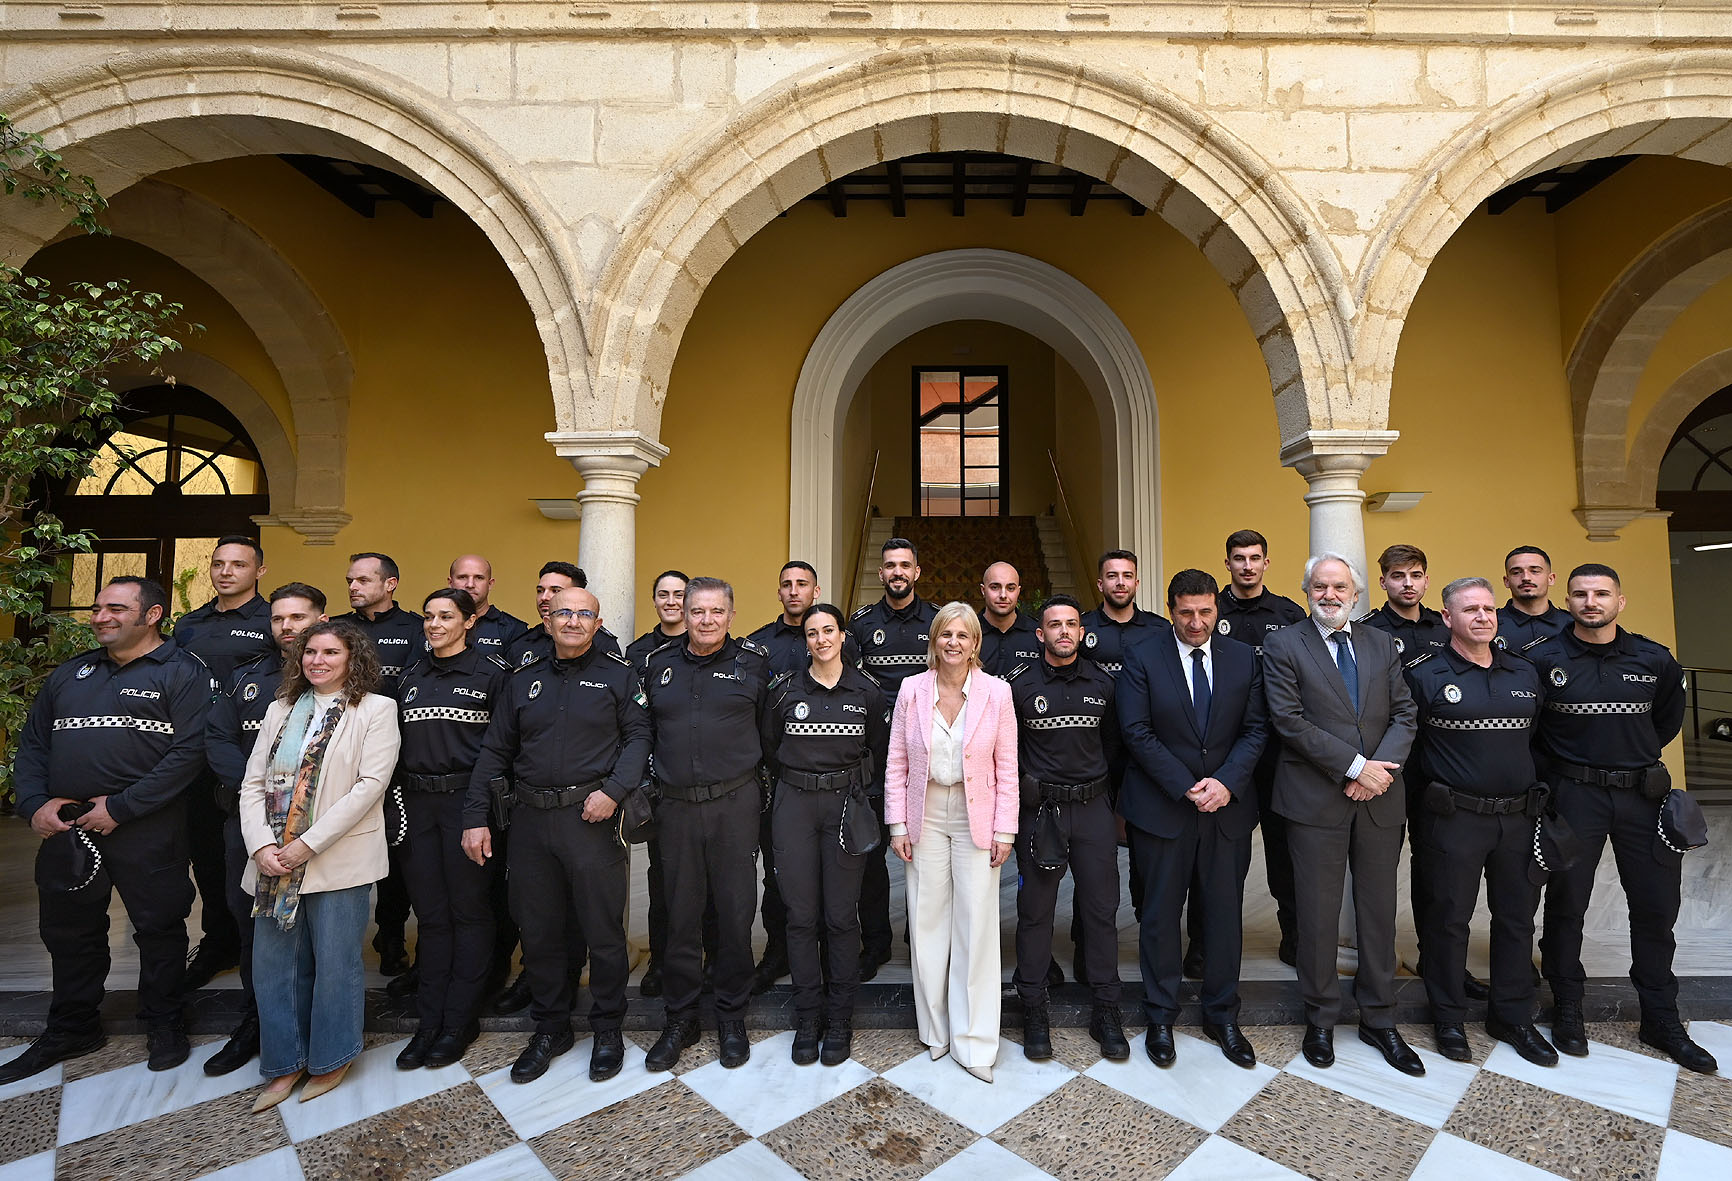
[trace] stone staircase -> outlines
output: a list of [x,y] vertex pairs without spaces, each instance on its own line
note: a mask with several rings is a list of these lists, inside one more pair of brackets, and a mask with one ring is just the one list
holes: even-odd
[[876,601],[883,592],[877,576],[882,544],[894,535],[906,536],[920,548],[922,575],[917,592],[924,598],[939,603],[956,599],[980,606],[979,577],[991,561],[1010,561],[1022,575],[1024,605],[1054,593],[1077,594],[1077,578],[1060,525],[1051,514],[1035,517],[968,518],[871,518],[854,588],[853,608]]

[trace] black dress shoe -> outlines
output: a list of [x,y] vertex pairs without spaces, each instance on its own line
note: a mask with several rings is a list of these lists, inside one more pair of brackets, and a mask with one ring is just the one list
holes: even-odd
[[852,1031],[850,1019],[832,1018],[824,1030],[821,1046],[821,1063],[826,1066],[838,1066],[847,1061],[851,1055],[851,1045]]
[[1389,1065],[1402,1073],[1419,1078],[1425,1074],[1425,1067],[1419,1057],[1405,1042],[1398,1031],[1394,1028],[1376,1029],[1360,1024],[1359,1029],[1360,1040],[1377,1049]]
[[188,958],[184,972],[182,988],[184,992],[191,992],[205,987],[216,975],[237,968],[239,963],[238,951],[219,949],[201,942]]
[[387,976],[398,976],[409,970],[410,963],[404,941],[400,937],[393,939],[375,940],[374,945],[380,956],[380,972]]
[[1150,1024],[1146,1033],[1146,1050],[1151,1061],[1156,1065],[1163,1068],[1171,1067],[1176,1060],[1176,1052],[1171,1024]]
[[575,1043],[574,1033],[568,1028],[556,1034],[538,1033],[532,1035],[527,1045],[512,1066],[510,1076],[514,1083],[529,1083],[545,1074],[554,1058],[570,1050]]
[[504,1015],[518,1012],[527,1007],[532,1002],[532,995],[525,971],[516,977],[495,1000],[493,1007],[496,1013]]
[[725,1068],[732,1069],[745,1064],[750,1058],[750,1043],[743,1021],[735,1020],[719,1021],[718,1028],[718,1035],[721,1065]]
[[818,1062],[821,1036],[820,1020],[816,1014],[798,1016],[791,1054],[792,1062],[797,1065],[808,1065]]
[[888,948],[871,948],[862,950],[860,962],[860,982],[865,983],[874,979],[880,968],[884,964],[890,959],[890,953]]
[[190,1055],[190,1043],[183,1027],[176,1023],[156,1026],[149,1029],[147,1035],[147,1067],[150,1071],[159,1072],[173,1069],[184,1063]]
[[1240,1067],[1250,1069],[1256,1066],[1256,1052],[1236,1023],[1217,1023],[1204,1022],[1202,1027],[1207,1036],[1219,1045],[1227,1060]]
[[700,1036],[700,1028],[695,1017],[670,1023],[664,1030],[646,1057],[645,1067],[652,1073],[666,1071],[676,1065],[683,1050],[696,1043]]
[[1437,1023],[1435,1027],[1435,1045],[1439,1054],[1449,1060],[1457,1062],[1470,1062],[1472,1058],[1471,1048],[1463,1026],[1458,1023]]
[[652,961],[646,969],[640,981],[640,996],[647,998],[655,998],[663,995],[663,981],[662,970],[659,964]]
[[1479,979],[1470,972],[1464,971],[1463,984],[1463,990],[1467,999],[1484,1002],[1489,999],[1490,995],[1489,983]]
[[1198,943],[1192,943],[1188,948],[1183,959],[1182,966],[1183,976],[1188,979],[1201,980],[1204,973],[1204,960],[1203,949]]
[[1519,1025],[1507,1024],[1488,1014],[1485,1023],[1485,1029],[1492,1038],[1510,1045],[1522,1058],[1531,1063],[1544,1066],[1556,1066],[1558,1062],[1558,1052],[1530,1022]]
[[1719,1066],[1713,1055],[1690,1038],[1681,1022],[1674,1018],[1641,1022],[1638,1036],[1641,1042],[1666,1054],[1687,1069],[1697,1073],[1707,1074],[1716,1072]]
[[1280,940],[1278,947],[1278,959],[1283,963],[1289,966],[1296,966],[1296,939],[1292,936],[1283,936]]
[[1333,1047],[1333,1032],[1331,1028],[1308,1024],[1302,1043],[1302,1053],[1307,1062],[1318,1068],[1328,1068],[1334,1064],[1335,1058]]
[[1104,1058],[1114,1061],[1126,1061],[1130,1053],[1128,1042],[1124,1034],[1120,1012],[1116,1006],[1096,1006],[1093,1011],[1089,1027],[1089,1034],[1097,1043]]
[[99,1030],[86,1036],[67,1038],[51,1033],[44,1033],[19,1055],[0,1066],[0,1084],[15,1082],[38,1073],[60,1062],[96,1051],[106,1045],[106,1036]]
[[592,1052],[589,1068],[589,1077],[592,1082],[604,1081],[617,1075],[623,1067],[624,1053],[623,1035],[619,1029],[596,1031],[593,1036]]
[[756,967],[751,990],[752,995],[760,995],[774,986],[780,979],[789,975],[789,965],[785,949],[767,949],[764,958]]
[[413,997],[419,989],[420,981],[418,966],[412,964],[406,972],[396,976],[387,983],[384,990],[388,996],[398,1000]]
[[1050,989],[1062,986],[1065,982],[1064,972],[1055,959],[1050,959],[1045,978],[1045,986]]
[[441,1032],[426,1052],[425,1065],[431,1069],[438,1069],[458,1063],[479,1034],[478,1023],[472,1022],[461,1029]]
[[1046,1005],[1030,1005],[1025,1008],[1023,1024],[1024,1038],[1023,1045],[1025,1057],[1032,1061],[1046,1061],[1051,1059],[1053,1052],[1050,1034],[1050,1021]]
[[1551,1042],[1560,1053],[1576,1057],[1585,1057],[1589,1053],[1582,1008],[1579,1001],[1559,1000],[1554,1007]]
[[258,1053],[260,1031],[256,1011],[251,1011],[245,1016],[224,1045],[204,1063],[203,1070],[207,1076],[216,1077],[228,1074],[249,1062]]
[[428,1028],[418,1028],[396,1059],[396,1065],[398,1069],[407,1071],[422,1068],[426,1063],[428,1052],[439,1036],[439,1030]]

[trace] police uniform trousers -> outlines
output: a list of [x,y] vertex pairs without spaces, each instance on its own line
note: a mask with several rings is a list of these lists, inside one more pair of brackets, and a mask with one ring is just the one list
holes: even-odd
[[388,846],[388,874],[376,883],[377,890],[374,907],[374,918],[377,929],[372,942],[374,949],[382,954],[390,944],[404,944],[406,923],[411,913],[411,902],[402,864],[403,845]]
[[[1058,828],[1068,841],[1068,866],[1073,879],[1073,924],[1082,936],[1077,945],[1095,1005],[1117,1007],[1120,997],[1116,919],[1120,895],[1117,855],[1116,821],[1109,796],[1104,793],[1089,801],[1058,805]],[[1021,809],[1016,849],[1018,874],[1015,986],[1025,1007],[1047,1004],[1046,974],[1051,961],[1055,910],[1065,867],[1044,870],[1036,862],[1030,844],[1035,828],[1036,808]]]
[[509,829],[494,829],[491,835],[494,857],[490,863],[489,900],[493,916],[495,936],[492,951],[491,973],[502,978],[509,975],[512,961],[520,941],[520,933],[515,920],[511,917],[509,901]]
[[536,1033],[558,1034],[569,1029],[574,998],[570,931],[578,929],[587,945],[590,965],[590,1030],[619,1030],[625,1011],[630,962],[624,923],[629,887],[629,853],[618,839],[618,821],[585,822],[581,802],[544,811],[519,805],[513,812],[509,873],[511,908],[523,938],[522,958],[529,985]]
[[1143,920],[1140,925],[1139,954],[1148,1022],[1171,1025],[1177,1022],[1183,955],[1181,920],[1188,894],[1191,908],[1199,913],[1207,935],[1203,942],[1204,974],[1200,997],[1204,1020],[1216,1023],[1237,1023],[1240,1005],[1238,990],[1242,951],[1242,898],[1251,852],[1251,836],[1229,837],[1221,831],[1217,817],[1193,811],[1185,816],[1180,834],[1169,839],[1131,825],[1130,836],[1148,870]]
[[1288,839],[1288,820],[1275,811],[1273,805],[1273,788],[1276,767],[1279,761],[1279,742],[1272,734],[1252,775],[1259,806],[1259,820],[1263,841],[1263,856],[1269,893],[1276,903],[1278,924],[1283,940],[1294,940],[1297,931],[1295,878],[1294,865]]
[[[880,842],[878,847],[866,855],[860,894],[859,917],[863,955],[869,955],[881,960],[888,959],[893,940],[890,910],[890,887],[888,869],[889,829],[882,821],[884,801],[882,794],[870,796],[871,803],[880,820]],[[884,761],[878,760],[877,765],[882,768]]]
[[[202,946],[207,945],[214,954],[239,956],[252,940],[241,935],[242,924],[236,920],[229,902],[228,883],[230,878],[225,831],[226,818],[216,801],[216,793],[222,789],[214,776],[204,772],[185,792],[189,856],[201,906]],[[244,925],[251,926],[250,916]]]
[[[1423,978],[1427,975],[1425,969],[1426,941],[1424,931],[1432,901],[1431,885],[1435,875],[1429,868],[1420,848],[1421,827],[1430,814],[1423,801],[1425,785],[1416,777],[1406,783],[1408,828],[1407,837],[1410,848],[1410,907],[1419,941],[1419,960],[1416,966],[1418,974]],[[1531,946],[1528,953],[1531,965]],[[1434,1018],[1442,1022],[1446,1018]]]
[[195,893],[188,872],[188,843],[185,804],[184,796],[149,814],[119,825],[111,834],[91,836],[103,859],[96,879],[74,892],[39,888],[39,929],[52,961],[53,991],[46,1030],[66,1037],[81,1037],[100,1030],[99,1009],[111,963],[108,934],[111,891],[118,891],[132,925],[139,955],[138,1018],[148,1025],[177,1023],[181,1020],[182,984],[188,947],[187,920]]
[[408,833],[402,864],[417,918],[418,1017],[421,1029],[459,1032],[477,1018],[491,967],[495,930],[491,900],[493,869],[473,863],[462,850],[464,791],[434,792],[405,789],[403,793]]
[[1543,934],[1541,940],[1542,970],[1557,1000],[1581,1002],[1586,975],[1581,959],[1584,917],[1590,902],[1597,865],[1609,836],[1629,911],[1632,964],[1629,975],[1637,992],[1643,1020],[1676,1019],[1678,985],[1672,967],[1675,950],[1674,926],[1680,912],[1682,855],[1668,849],[1657,834],[1658,801],[1646,799],[1637,790],[1600,787],[1566,779],[1554,782],[1554,806],[1585,846],[1585,853],[1572,869],[1552,874],[1546,887]]
[[1351,897],[1358,938],[1358,966],[1353,987],[1362,1025],[1378,1029],[1394,1027],[1395,923],[1398,867],[1405,825],[1378,826],[1361,804],[1340,825],[1312,825],[1288,819],[1286,836],[1294,870],[1296,911],[1296,969],[1308,1023],[1329,1028],[1339,1023],[1343,1003],[1336,956],[1343,896],[1351,867]]
[[1533,1020],[1535,992],[1532,973],[1534,919],[1540,888],[1531,881],[1533,818],[1522,812],[1486,816],[1459,809],[1447,815],[1424,812],[1416,817],[1410,834],[1416,866],[1413,878],[1426,883],[1423,906],[1415,910],[1422,953],[1422,971],[1434,1023],[1461,1024],[1467,1016],[1464,976],[1470,927],[1483,874],[1490,913],[1490,947],[1491,961],[1489,1014],[1510,1025],[1525,1026]]
[[[822,1009],[831,1021],[850,1020],[858,987],[861,943],[858,916],[860,887],[868,855],[845,853],[840,844],[840,826],[845,790],[803,790],[785,782],[778,783],[771,811],[776,878],[785,886],[787,949],[798,1015],[817,1015]],[[826,997],[823,956],[827,957],[829,993]],[[826,946],[820,949],[820,917]]]
[[755,777],[717,799],[694,803],[664,793],[658,812],[665,892],[668,905],[668,933],[663,970],[666,1010],[670,1021],[694,1017],[702,982],[704,909],[713,899],[717,921],[717,948],[712,967],[718,1020],[742,1020],[749,1002],[754,973],[752,927],[758,899],[757,853],[761,794]]
[[763,890],[760,911],[766,936],[766,957],[772,955],[776,949],[786,950],[787,938],[788,910],[780,890],[777,877],[772,809],[761,814],[759,840],[763,864],[762,870]]
[[238,813],[225,819],[223,832],[225,845],[226,899],[230,914],[238,926],[240,943],[239,972],[245,1009],[252,1010],[255,1004],[253,985],[253,946],[254,924],[252,917],[254,897],[242,888],[245,869],[250,860],[246,850]]
[[[646,886],[648,895],[647,925],[651,964],[659,967],[664,964],[667,945],[668,912],[662,846],[658,835],[646,840],[647,856]],[[705,962],[712,962],[716,957],[717,939],[716,913],[713,900],[706,905],[703,918],[702,941]]]

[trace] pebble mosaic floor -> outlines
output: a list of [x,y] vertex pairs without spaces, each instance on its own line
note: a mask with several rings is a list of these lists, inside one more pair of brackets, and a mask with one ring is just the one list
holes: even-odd
[[[534,1084],[514,1085],[506,1075],[524,1035],[484,1034],[458,1066],[400,1073],[392,1061],[403,1042],[377,1034],[339,1089],[304,1105],[294,1099],[259,1117],[249,1113],[259,1082],[251,1067],[211,1080],[199,1068],[217,1039],[199,1038],[191,1060],[173,1072],[148,1073],[142,1036],[113,1036],[105,1049],[0,1090],[0,1181],[221,1178],[243,1181],[450,1177],[459,1181],[676,1178],[716,1181],[1095,1178],[1236,1181],[1305,1177],[1318,1179],[1702,1181],[1732,1176],[1732,1077],[1692,1075],[1638,1044],[1633,1025],[1590,1025],[1591,1056],[1535,1068],[1470,1025],[1475,1062],[1454,1064],[1430,1052],[1429,1029],[1403,1027],[1428,1067],[1423,1080],[1396,1074],[1345,1025],[1336,1034],[1337,1065],[1316,1071],[1298,1055],[1299,1029],[1248,1027],[1260,1061],[1253,1071],[1232,1066],[1195,1030],[1179,1029],[1177,1065],[1164,1072],[1148,1062],[1139,1033],[1129,1063],[1103,1062],[1083,1030],[1054,1029],[1055,1059],[1036,1065],[1005,1038],[992,1086],[973,1079],[947,1058],[933,1062],[908,1030],[861,1031],[843,1067],[793,1066],[790,1032],[758,1032],[750,1063],[732,1072],[720,1067],[713,1033],[684,1055],[674,1073],[648,1073],[642,1062],[655,1033],[629,1033],[623,1073],[602,1085],[587,1081],[587,1038]],[[1695,1021],[1691,1035],[1732,1065],[1732,1025]],[[23,1042],[8,1038],[0,1060],[16,1055]]]

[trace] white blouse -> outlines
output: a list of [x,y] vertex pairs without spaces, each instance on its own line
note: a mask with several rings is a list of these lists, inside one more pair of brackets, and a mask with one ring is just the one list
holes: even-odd
[[932,715],[932,728],[929,746],[929,781],[944,786],[958,786],[964,781],[964,747],[967,730],[968,700],[968,682],[964,681],[962,690],[964,702],[953,723],[947,723],[935,697]]

